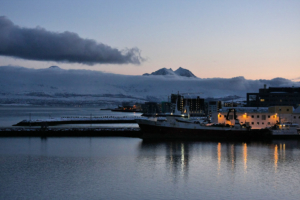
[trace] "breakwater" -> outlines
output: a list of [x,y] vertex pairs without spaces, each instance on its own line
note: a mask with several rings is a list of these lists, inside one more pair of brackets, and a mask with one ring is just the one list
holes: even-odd
[[133,137],[137,138],[141,137],[141,132],[139,128],[113,128],[109,127],[111,128],[0,128],[0,137]]
[[52,126],[66,124],[103,124],[130,123],[136,123],[135,119],[148,119],[144,117],[120,117],[104,116],[102,117],[69,117],[53,118],[42,120],[24,120],[12,126]]

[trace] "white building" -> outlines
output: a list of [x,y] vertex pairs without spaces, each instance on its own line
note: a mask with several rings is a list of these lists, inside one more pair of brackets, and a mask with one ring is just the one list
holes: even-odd
[[246,124],[250,125],[254,129],[259,129],[274,126],[278,122],[291,122],[295,123],[300,124],[300,108],[298,113],[296,109],[294,113],[292,106],[275,106],[267,108],[240,107],[228,108],[219,112],[214,112],[212,115],[212,123],[220,123],[225,124],[234,125],[234,113],[232,112],[229,113],[229,120],[226,119],[228,113],[228,109],[235,109],[236,111],[237,118],[241,124]]

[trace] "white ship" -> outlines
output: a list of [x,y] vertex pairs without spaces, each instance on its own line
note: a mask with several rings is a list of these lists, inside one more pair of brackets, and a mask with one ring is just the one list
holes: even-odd
[[228,111],[228,117],[230,112],[234,112],[235,125],[225,124],[213,124],[205,122],[200,119],[191,119],[189,116],[189,111],[187,106],[186,108],[186,114],[182,114],[177,111],[173,114],[168,115],[163,118],[155,117],[147,119],[137,119],[136,121],[139,125],[142,132],[142,139],[148,140],[173,139],[188,139],[197,140],[205,139],[209,140],[214,139],[222,139],[226,140],[228,139],[232,140],[259,139],[271,136],[271,133],[269,129],[253,129],[249,126],[243,125],[240,124],[237,118],[235,108]]

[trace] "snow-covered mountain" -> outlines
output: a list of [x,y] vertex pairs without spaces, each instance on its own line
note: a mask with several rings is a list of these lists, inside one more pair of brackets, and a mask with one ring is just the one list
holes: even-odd
[[178,69],[174,71],[170,68],[171,69],[163,68],[151,73],[152,74],[147,73],[143,74],[143,76],[156,75],[171,76],[169,75],[174,76],[191,77],[197,78],[192,72],[188,70],[181,67],[178,68]]
[[179,67],[175,72],[178,76],[191,77],[197,78],[192,72],[188,70],[181,67]]
[[23,104],[46,105],[95,105],[99,106],[104,105],[117,105],[124,101],[131,102],[160,101],[166,101],[171,93],[198,93],[203,98],[214,97],[212,98],[230,97],[229,99],[233,99],[232,97],[246,97],[246,92],[256,92],[265,85],[272,87],[281,86],[300,86],[299,82],[295,82],[282,78],[277,78],[270,80],[248,80],[243,77],[236,77],[227,79],[223,78],[216,78],[206,79],[185,77],[174,75],[170,79],[165,76],[132,76],[106,73],[98,71],[84,70],[65,70],[58,67],[52,67],[45,69],[31,69],[22,67],[2,66],[0,69],[0,104]]

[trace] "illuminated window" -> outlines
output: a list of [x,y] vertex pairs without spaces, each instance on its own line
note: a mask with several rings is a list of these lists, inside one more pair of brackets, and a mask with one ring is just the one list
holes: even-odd
[[266,101],[264,99],[260,99],[261,103],[262,102]]

